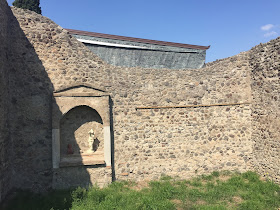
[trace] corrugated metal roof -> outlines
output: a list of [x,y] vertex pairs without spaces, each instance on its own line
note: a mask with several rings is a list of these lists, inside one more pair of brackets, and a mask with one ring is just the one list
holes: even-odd
[[175,47],[186,48],[197,49],[206,50],[210,48],[210,46],[203,46],[186,44],[169,42],[153,40],[137,38],[122,36],[106,34],[99,33],[93,32],[84,31],[71,29],[65,29],[70,32],[68,33],[79,35],[83,35],[95,37],[111,39],[129,41],[141,43],[155,44],[157,45],[170,46]]

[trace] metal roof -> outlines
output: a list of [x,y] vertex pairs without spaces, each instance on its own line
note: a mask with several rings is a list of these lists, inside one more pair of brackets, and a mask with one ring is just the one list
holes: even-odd
[[106,34],[93,32],[84,31],[71,29],[66,29],[69,33],[78,35],[82,35],[96,37],[102,38],[119,40],[136,42],[141,43],[155,44],[157,45],[170,46],[175,47],[186,48],[197,49],[206,50],[210,48],[210,44],[209,46],[203,46],[186,44],[169,42],[153,40],[137,38],[122,36]]

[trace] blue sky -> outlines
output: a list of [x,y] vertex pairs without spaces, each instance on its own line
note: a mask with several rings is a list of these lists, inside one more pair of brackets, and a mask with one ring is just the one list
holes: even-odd
[[[174,42],[207,46],[211,44],[211,48],[207,51],[206,62],[231,56],[247,50],[260,43],[263,43],[280,36],[280,0],[189,0],[102,0],[41,0],[42,14],[48,17],[64,28],[68,28],[110,34]],[[15,0],[7,0],[10,5]]]

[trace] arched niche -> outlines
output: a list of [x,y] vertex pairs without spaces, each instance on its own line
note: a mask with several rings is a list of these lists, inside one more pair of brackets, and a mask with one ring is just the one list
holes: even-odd
[[104,144],[103,123],[102,119],[98,112],[90,107],[82,105],[84,106],[78,106],[73,108],[63,115],[62,119],[60,121],[60,152],[61,156],[65,156],[66,157],[71,155],[76,156],[82,155],[99,152],[104,152]]
[[[106,164],[106,166],[111,166],[111,145],[110,122],[109,96],[104,94],[104,91],[99,91],[96,89],[84,85],[67,88],[54,93],[53,107],[52,110],[53,154],[53,168],[57,168],[66,166],[85,165],[89,165]],[[92,145],[88,142],[92,141]]]

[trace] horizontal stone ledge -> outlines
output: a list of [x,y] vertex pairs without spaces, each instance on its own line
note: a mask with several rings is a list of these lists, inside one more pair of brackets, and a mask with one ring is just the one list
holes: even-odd
[[60,162],[59,166],[61,167],[78,166],[85,165],[83,166],[98,165],[105,165],[104,153],[100,153],[102,152],[94,154],[88,155],[72,155],[62,156]]
[[179,108],[186,108],[199,107],[203,107],[220,106],[234,106],[247,104],[251,104],[251,102],[239,102],[241,103],[237,103],[221,104],[213,104],[201,105],[203,104],[199,105],[192,105],[176,106],[159,106],[143,107],[137,107],[135,108],[136,110],[141,109],[162,109]]
[[53,96],[56,97],[95,97],[110,96],[108,95],[99,94],[93,93],[53,93]]

